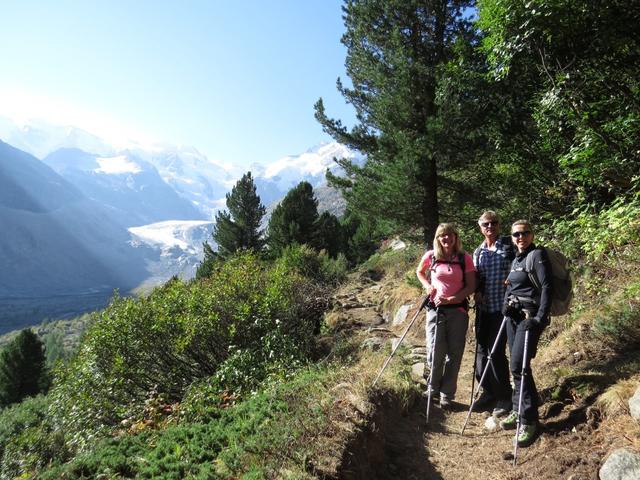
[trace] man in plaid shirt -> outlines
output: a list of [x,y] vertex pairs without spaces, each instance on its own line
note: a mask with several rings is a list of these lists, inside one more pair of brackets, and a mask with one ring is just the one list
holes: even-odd
[[[475,298],[477,306],[476,337],[477,345],[476,368],[476,377],[479,381],[488,360],[488,356],[496,340],[503,318],[501,311],[506,287],[505,282],[510,270],[511,263],[514,257],[514,249],[510,237],[500,237],[500,219],[494,211],[485,211],[477,221],[485,241],[474,251],[473,259],[478,275],[478,288]],[[473,407],[478,410],[490,411],[492,407],[494,416],[506,415],[511,409],[511,398],[512,390],[509,378],[509,366],[506,355],[506,333],[503,331],[493,354],[491,364],[482,385],[483,393]]]

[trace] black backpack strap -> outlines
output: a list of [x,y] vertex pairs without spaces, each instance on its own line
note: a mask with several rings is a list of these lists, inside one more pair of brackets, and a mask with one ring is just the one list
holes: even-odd
[[478,264],[481,251],[481,246],[479,246],[474,250],[473,255],[473,261],[475,267],[476,265],[476,268]]
[[463,252],[459,252],[461,253],[458,253],[458,262],[460,266],[462,274],[463,284],[463,288],[467,287],[466,286],[465,264],[465,255]]
[[515,250],[515,246],[513,243],[512,238],[509,234],[509,236],[504,236],[500,237],[503,248],[506,254],[509,261],[512,262],[516,256]]
[[525,259],[525,271],[528,275],[531,282],[538,293],[540,293],[542,289],[541,288],[540,282],[535,271],[533,267],[533,255],[536,250],[540,250],[542,258],[548,257],[545,247],[537,246],[534,250],[530,251]]

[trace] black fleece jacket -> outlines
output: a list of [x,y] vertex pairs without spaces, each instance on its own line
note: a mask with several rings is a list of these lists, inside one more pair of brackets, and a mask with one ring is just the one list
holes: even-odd
[[[507,304],[510,296],[516,296],[522,298],[530,298],[539,306],[533,320],[539,323],[547,323],[551,305],[551,297],[552,279],[551,266],[545,250],[537,247],[532,243],[524,252],[518,252],[512,263],[511,270],[507,278],[507,288],[505,294],[505,304]],[[541,291],[537,290],[531,281],[525,269],[525,263],[528,255],[532,255],[533,265],[533,269],[541,286]]]

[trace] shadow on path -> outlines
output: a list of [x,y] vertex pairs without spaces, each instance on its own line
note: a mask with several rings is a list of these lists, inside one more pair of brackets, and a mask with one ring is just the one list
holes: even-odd
[[[415,400],[408,411],[401,412],[400,403],[394,399],[386,397],[380,400],[375,418],[346,449],[338,475],[340,480],[384,480],[399,479],[414,480],[439,479],[443,478],[429,461],[429,454],[425,447],[425,437],[427,430],[425,421],[426,399]],[[441,432],[443,415],[436,405],[431,407],[429,430]]]

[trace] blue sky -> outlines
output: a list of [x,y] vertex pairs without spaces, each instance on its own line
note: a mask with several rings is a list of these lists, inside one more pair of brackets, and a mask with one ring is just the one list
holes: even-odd
[[352,124],[354,116],[351,107],[346,105],[334,86],[338,76],[346,81],[344,70],[345,49],[339,41],[344,29],[341,14],[342,0],[227,0],[144,1],[140,0],[64,1],[0,0],[0,114],[42,117],[83,127],[105,135],[111,133],[194,146],[214,161],[247,165],[254,162],[267,163],[287,155],[300,153],[322,141],[330,141],[313,117],[313,103],[322,96],[329,114]]

